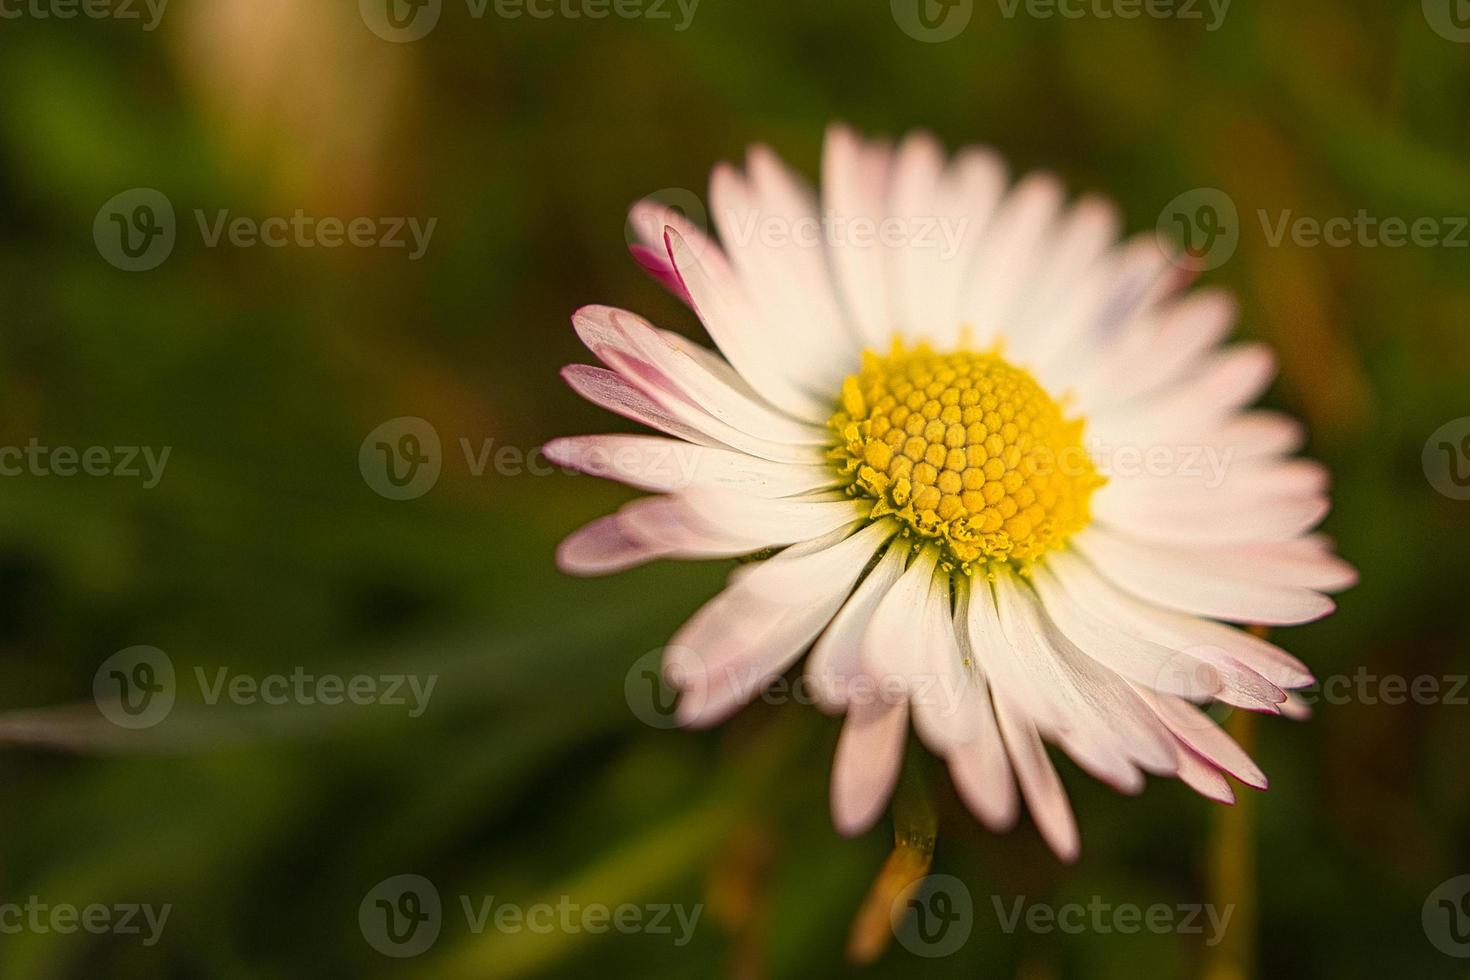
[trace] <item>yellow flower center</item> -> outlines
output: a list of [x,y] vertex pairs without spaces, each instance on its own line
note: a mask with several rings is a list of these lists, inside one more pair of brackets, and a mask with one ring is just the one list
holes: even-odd
[[829,422],[841,439],[830,455],[850,481],[848,493],[873,498],[872,518],[896,514],[910,534],[939,543],[947,559],[968,573],[994,562],[1032,562],[1088,524],[1090,495],[1103,482],[1082,444],[1083,420],[1066,418],[1061,405],[1026,371],[1007,362],[996,352],[938,354],[924,344],[910,350],[897,343],[886,357],[866,350],[860,372],[844,380],[840,409]]

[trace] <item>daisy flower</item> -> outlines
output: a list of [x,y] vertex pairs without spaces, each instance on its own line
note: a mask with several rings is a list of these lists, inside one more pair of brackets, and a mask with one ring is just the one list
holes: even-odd
[[611,573],[659,558],[708,559],[752,556],[669,643],[663,673],[679,691],[678,721],[696,727],[718,724],[806,656],[802,686],[823,710],[846,713],[830,780],[833,823],[846,835],[870,828],[894,791],[909,728],[946,764],[965,804],[992,830],[1012,826],[1023,798],[1043,837],[1064,861],[1079,854],[1079,831],[1045,743],[1057,745],[1086,772],[1128,794],[1141,791],[1145,773],[1176,776],[1210,799],[1234,801],[1225,773],[1264,789],[1265,775],[1200,707],[1214,702],[1259,712],[1300,714],[1287,692],[1314,680],[1297,658],[1233,624],[1292,625],[1324,617],[1355,574],[1313,530],[1329,510],[1323,467],[1294,457],[1304,433],[1289,417],[1249,407],[1273,378],[1273,356],[1260,344],[1223,345],[1236,311],[1219,291],[1186,292],[1189,275],[1153,234],[1120,242],[1118,209],[1096,196],[1071,201],[1054,174],[1029,174],[1013,184],[996,153],[971,147],[950,158],[928,133],[872,143],[839,124],[825,139],[820,196],[764,146],[750,150],[745,170],[717,166],[709,195],[716,240],[683,215],[650,200],[633,207],[634,256],[695,311],[719,353],[616,308],[585,307],[572,318],[580,337],[606,367],[568,366],[563,377],[584,398],[665,434],[567,437],[545,447],[553,461],[653,492],[574,533],[559,547],[559,566],[576,575]]

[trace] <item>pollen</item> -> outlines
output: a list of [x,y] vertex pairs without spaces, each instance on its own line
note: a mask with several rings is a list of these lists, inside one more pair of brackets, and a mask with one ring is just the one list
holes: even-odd
[[1089,497],[1103,482],[1082,444],[1084,421],[1067,417],[1062,406],[1028,372],[1009,363],[996,352],[937,353],[923,344],[911,349],[897,344],[887,356],[865,351],[860,372],[843,381],[839,408],[829,422],[839,441],[829,456],[848,480],[848,494],[873,500],[871,517],[897,516],[909,535],[939,544],[948,562],[970,573],[1006,561],[1025,566],[1058,547],[1090,521]]

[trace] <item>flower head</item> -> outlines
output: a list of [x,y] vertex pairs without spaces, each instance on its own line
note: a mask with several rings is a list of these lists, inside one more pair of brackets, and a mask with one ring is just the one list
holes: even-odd
[[1263,773],[1198,706],[1212,702],[1268,713],[1301,714],[1287,692],[1313,681],[1299,660],[1234,624],[1289,625],[1324,617],[1356,575],[1313,530],[1328,511],[1325,470],[1298,458],[1302,430],[1282,415],[1248,408],[1273,377],[1273,358],[1260,345],[1221,346],[1235,309],[1219,292],[1184,292],[1188,277],[1151,235],[1119,244],[1116,209],[1091,196],[1069,205],[1058,179],[1041,173],[1011,184],[996,155],[971,148],[948,160],[932,137],[916,133],[894,148],[834,126],[827,137],[820,199],[764,147],[751,150],[746,173],[717,167],[710,194],[719,243],[683,216],[652,201],[634,206],[635,256],[696,311],[719,354],[620,310],[590,306],[573,317],[578,333],[607,369],[571,366],[564,376],[583,397],[667,435],[569,437],[546,447],[553,460],[655,492],[571,535],[558,552],[562,568],[581,575],[616,571],[655,559],[774,555],[744,565],[671,641],[664,673],[680,690],[679,719],[695,727],[721,722],[809,651],[803,677],[820,706],[847,715],[832,772],[833,821],[846,834],[869,828],[892,795],[909,726],[947,765],[968,807],[992,829],[1012,825],[1023,797],[1046,841],[1068,861],[1080,848],[1073,814],[1043,743],[1055,743],[1089,773],[1127,793],[1141,790],[1145,773],[1176,776],[1211,799],[1234,799],[1224,773],[1263,789]]

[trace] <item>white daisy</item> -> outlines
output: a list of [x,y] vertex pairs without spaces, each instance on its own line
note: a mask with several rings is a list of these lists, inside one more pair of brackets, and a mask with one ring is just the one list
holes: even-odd
[[1080,850],[1075,820],[1043,741],[1056,743],[1086,771],[1124,792],[1140,791],[1144,772],[1176,776],[1214,800],[1234,800],[1224,773],[1264,789],[1262,772],[1197,705],[1212,701],[1266,713],[1293,712],[1287,690],[1312,683],[1310,672],[1287,652],[1227,624],[1291,625],[1323,617],[1355,575],[1312,530],[1328,511],[1324,468],[1295,458],[1302,429],[1283,415],[1246,408],[1270,382],[1274,359],[1260,344],[1221,347],[1235,312],[1219,292],[1182,293],[1187,279],[1151,234],[1119,244],[1117,209],[1092,196],[1070,204],[1054,175],[1033,173],[1012,186],[993,152],[969,148],[950,160],[929,134],[910,135],[895,148],[833,126],[825,145],[821,199],[765,147],[751,149],[745,174],[723,165],[712,174],[711,209],[720,245],[679,214],[651,201],[633,208],[637,258],[696,311],[719,355],[622,310],[590,306],[573,316],[577,332],[608,369],[572,365],[563,375],[583,397],[670,436],[609,435],[556,440],[545,448],[553,460],[655,492],[572,534],[558,551],[561,567],[577,575],[613,572],[655,559],[775,555],[743,566],[671,641],[664,672],[681,691],[678,718],[692,727],[719,723],[810,651],[803,678],[820,706],[847,713],[832,772],[832,816],[840,832],[858,834],[875,822],[893,791],[910,722],[925,745],[944,759],[965,802],[989,828],[1009,828],[1018,813],[1017,785],[1046,841],[1066,861]]

